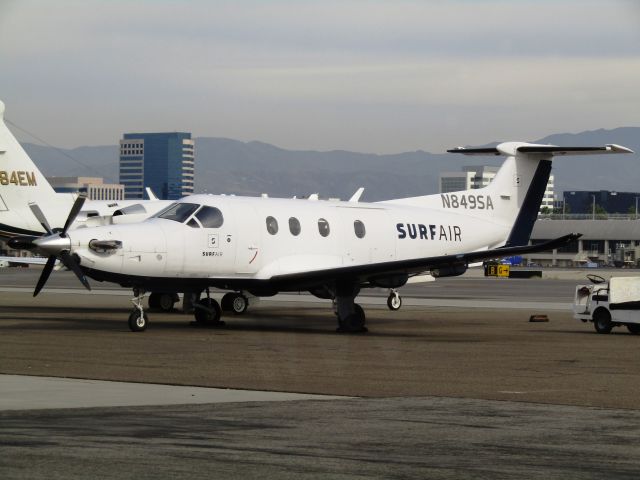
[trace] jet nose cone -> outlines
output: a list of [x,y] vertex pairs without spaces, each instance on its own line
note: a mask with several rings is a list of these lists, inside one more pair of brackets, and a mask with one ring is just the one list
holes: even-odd
[[34,243],[34,241],[41,237],[31,236],[21,236],[19,237],[13,237],[8,240],[7,244],[10,248],[20,250],[30,250],[35,248],[36,246]]
[[57,234],[38,239],[33,242],[39,250],[50,255],[56,255],[65,250],[71,250],[71,241],[69,237],[61,237]]

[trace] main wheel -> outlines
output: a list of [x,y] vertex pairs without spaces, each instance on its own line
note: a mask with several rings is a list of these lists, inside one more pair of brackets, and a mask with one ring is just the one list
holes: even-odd
[[144,331],[147,327],[148,322],[148,318],[145,312],[141,312],[138,308],[134,308],[130,314],[128,321],[129,327],[132,332],[137,332]]
[[222,311],[227,312],[232,311],[233,307],[233,301],[236,294],[235,292],[229,292],[225,294],[224,294],[221,300],[221,307]]
[[240,293],[237,293],[233,298],[231,306],[231,309],[235,315],[240,315],[246,312],[249,305],[249,302],[247,297]]
[[338,332],[357,333],[363,333],[368,331],[365,326],[366,320],[365,314],[363,308],[358,304],[354,304],[354,312],[349,315],[344,319],[339,321],[339,325]]
[[173,310],[177,295],[173,293],[164,293],[160,294],[159,301],[159,309],[165,312],[169,312]]
[[212,325],[213,324],[223,324],[225,323],[220,321],[221,311],[219,304],[213,298],[203,298],[196,303],[204,308],[200,308],[196,307],[194,310],[195,321],[200,324]]
[[630,333],[634,335],[640,335],[640,324],[634,324],[636,323],[632,324],[628,324],[626,325],[629,332]]
[[148,300],[148,305],[149,309],[157,310],[160,309],[160,298],[161,294],[153,292],[149,295]]
[[402,298],[397,294],[390,294],[387,299],[387,305],[390,310],[395,311],[399,310],[401,308],[402,304]]
[[602,334],[606,334],[610,333],[613,327],[611,320],[611,314],[606,310],[602,308],[596,310],[593,316],[593,321],[596,332]]

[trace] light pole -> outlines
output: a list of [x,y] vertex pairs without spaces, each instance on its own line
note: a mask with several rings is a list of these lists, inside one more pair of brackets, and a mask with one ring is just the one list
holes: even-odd
[[595,195],[593,194],[591,194],[593,200],[592,207],[592,219],[595,220]]

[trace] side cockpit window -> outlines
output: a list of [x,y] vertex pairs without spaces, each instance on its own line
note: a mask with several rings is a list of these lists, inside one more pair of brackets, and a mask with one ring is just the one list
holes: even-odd
[[156,215],[157,218],[161,218],[178,222],[182,223],[191,216],[191,215],[199,206],[198,204],[186,203],[175,203],[167,208]]
[[222,226],[224,222],[224,219],[222,213],[218,208],[208,206],[204,206],[194,215],[199,221],[204,228],[218,228]]

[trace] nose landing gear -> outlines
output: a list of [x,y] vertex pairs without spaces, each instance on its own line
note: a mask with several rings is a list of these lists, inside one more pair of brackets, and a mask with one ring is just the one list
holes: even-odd
[[135,288],[133,289],[134,297],[131,301],[135,305],[129,316],[128,323],[129,327],[132,332],[138,332],[146,330],[148,322],[148,318],[143,308],[142,303],[145,292],[143,289]]

